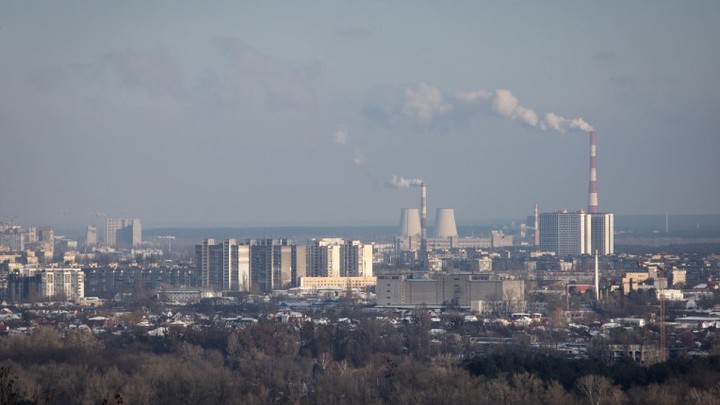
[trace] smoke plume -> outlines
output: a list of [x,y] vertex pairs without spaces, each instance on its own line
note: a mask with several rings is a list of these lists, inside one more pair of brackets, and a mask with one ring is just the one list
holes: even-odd
[[562,134],[572,130],[587,132],[593,131],[593,127],[587,122],[581,118],[566,118],[551,112],[544,115],[538,114],[534,109],[522,105],[516,96],[508,89],[498,89],[493,92],[484,89],[472,90],[460,90],[452,94],[448,94],[424,81],[416,85],[405,87],[402,106],[400,110],[403,115],[412,119],[421,126],[428,126],[435,118],[452,117],[450,113],[456,110],[467,111],[467,107],[478,107],[482,109],[489,109],[494,113],[498,115],[544,131],[552,131]]
[[570,130],[578,130],[586,132],[593,131],[593,127],[581,118],[565,118],[551,112],[540,118],[533,109],[520,105],[518,99],[508,89],[498,89],[492,97],[492,110],[497,114],[513,120],[517,120],[527,125],[544,130],[551,130],[562,134]]
[[391,179],[385,181],[385,185],[390,187],[397,188],[406,188],[412,186],[419,186],[423,184],[423,180],[419,179],[408,179],[397,175],[393,175]]

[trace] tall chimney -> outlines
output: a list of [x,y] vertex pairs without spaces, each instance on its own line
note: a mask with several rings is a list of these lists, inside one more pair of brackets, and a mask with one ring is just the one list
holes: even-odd
[[540,237],[539,222],[539,213],[538,204],[534,204],[534,243],[535,247],[540,245],[539,241]]
[[420,186],[421,196],[420,206],[421,214],[421,237],[426,238],[426,233],[427,227],[426,229],[427,215],[427,204],[426,206],[427,198],[427,190],[426,186],[423,181]]
[[599,283],[599,273],[598,256],[598,252],[599,251],[595,250],[594,265],[594,285],[596,302],[600,300]]
[[590,133],[590,170],[589,191],[589,195],[588,212],[592,214],[594,213],[598,213],[598,191],[597,180],[596,157],[596,134],[594,131]]

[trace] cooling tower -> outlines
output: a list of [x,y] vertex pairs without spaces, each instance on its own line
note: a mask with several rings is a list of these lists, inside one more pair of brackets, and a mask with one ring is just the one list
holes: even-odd
[[404,237],[419,237],[421,233],[420,216],[419,209],[415,208],[403,208],[401,211],[400,223],[399,228],[399,236]]
[[458,237],[457,231],[454,212],[454,209],[450,208],[438,208],[436,212],[435,237],[440,238]]

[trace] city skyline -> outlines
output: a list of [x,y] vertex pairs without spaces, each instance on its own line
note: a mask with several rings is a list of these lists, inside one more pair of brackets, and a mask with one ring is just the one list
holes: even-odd
[[619,5],[579,2],[556,7],[526,1],[512,5],[466,2],[439,4],[429,2],[280,4],[220,2],[202,6],[181,2],[107,4],[79,1],[38,6],[16,1],[0,5],[0,51],[5,63],[0,85],[0,188],[3,192],[0,217],[26,225],[94,226],[105,217],[141,218],[144,226],[244,226],[397,224],[399,209],[419,207],[417,188],[392,188],[394,179],[421,179],[427,183],[429,212],[445,207],[454,208],[459,223],[471,220],[527,217],[536,202],[542,212],[585,209],[588,203],[588,131],[597,131],[597,176],[600,211],[618,214],[720,214],[720,192],[714,175],[720,172],[717,108],[720,104],[720,56],[720,28],[714,23],[720,5],[706,0],[689,4],[642,1]]

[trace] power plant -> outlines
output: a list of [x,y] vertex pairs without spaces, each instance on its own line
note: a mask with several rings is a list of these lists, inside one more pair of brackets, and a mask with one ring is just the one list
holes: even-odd
[[401,211],[399,230],[398,234],[402,237],[419,238],[421,234],[420,212],[418,208],[403,208]]
[[[574,255],[593,254],[606,255],[614,253],[614,214],[600,212],[598,200],[597,165],[597,134],[589,125],[586,133],[590,134],[590,164],[587,211],[580,210],[572,212],[562,210],[550,213],[540,213],[538,203],[534,205],[532,218],[528,217],[528,225],[522,224],[520,230],[520,237],[524,238],[527,230],[532,228],[533,234],[531,244],[543,250],[552,251],[559,255]],[[437,267],[431,262],[438,259],[429,252],[450,249],[466,249],[503,248],[514,245],[511,235],[506,235],[501,231],[493,231],[492,238],[472,237],[459,238],[456,222],[454,208],[436,208],[434,231],[429,236],[427,226],[427,183],[423,180],[394,176],[386,185],[398,188],[416,186],[420,187],[420,208],[402,208],[396,248],[397,252],[413,252],[415,262],[427,269]]]
[[[573,255],[592,254],[609,255],[614,254],[614,214],[600,212],[598,200],[597,167],[597,139],[595,131],[590,131],[590,165],[587,212],[581,211],[569,212],[565,210],[540,214],[539,229],[539,245],[541,249],[555,252],[559,255]],[[535,212],[536,224],[538,216],[536,204]]]
[[458,234],[455,219],[454,209],[450,208],[438,208],[436,211],[434,237],[437,238],[457,238]]

